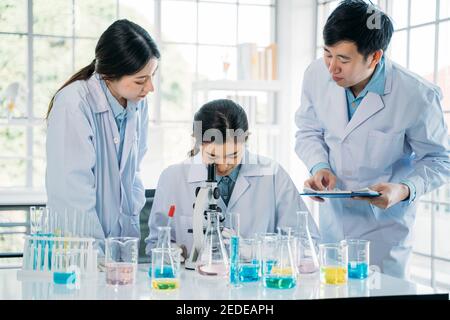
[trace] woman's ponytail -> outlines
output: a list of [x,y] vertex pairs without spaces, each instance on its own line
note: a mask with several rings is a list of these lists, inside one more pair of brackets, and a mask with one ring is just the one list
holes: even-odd
[[71,76],[71,78],[67,81],[60,87],[52,98],[49,104],[48,109],[46,116],[46,120],[48,118],[53,106],[54,99],[57,93],[65,87],[74,82],[80,80],[86,80],[90,78],[95,71],[96,59],[94,59],[90,64],[83,68],[78,71],[78,72]]

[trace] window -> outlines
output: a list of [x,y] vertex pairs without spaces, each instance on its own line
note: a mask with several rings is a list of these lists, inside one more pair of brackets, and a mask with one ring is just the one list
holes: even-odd
[[[442,102],[442,106],[447,125],[450,129],[450,44],[447,37],[450,32],[450,1],[444,0],[433,0],[429,1],[415,0],[380,0],[372,2],[378,5],[393,18],[395,31],[387,54],[391,59],[439,86],[442,90],[444,98]],[[450,185],[446,184],[441,189],[426,195],[422,199],[418,207],[414,232],[415,236],[414,251],[410,269],[412,279],[439,289],[450,290],[450,281],[448,277],[448,266],[450,259],[450,253],[448,249],[450,224]],[[317,38],[315,53],[318,58],[322,55],[322,30],[328,16],[338,4],[337,0],[317,1]]]
[[[149,97],[151,122],[150,137],[151,152],[147,154],[143,170],[146,177],[146,188],[155,187],[160,172],[165,166],[184,159],[192,143],[190,135],[192,117],[195,110],[192,99],[192,83],[197,80],[217,80],[223,77],[222,65],[226,58],[231,64],[227,77],[232,80],[236,80],[236,47],[238,43],[253,42],[262,47],[274,42],[275,1],[269,0],[200,1],[188,0],[101,0],[92,2],[87,0],[4,0],[0,6],[0,42],[9,44],[0,48],[0,93],[12,82],[19,82],[22,93],[12,114],[7,114],[3,105],[0,111],[0,144],[6,148],[0,156],[0,192],[15,190],[43,189],[45,170],[45,116],[51,96],[71,74],[90,63],[94,57],[94,50],[99,35],[117,18],[128,18],[146,28],[157,41],[162,52],[161,66],[157,79],[157,92]],[[7,122],[7,116],[13,117]],[[246,23],[250,18],[253,23]]]
[[[45,180],[45,150],[46,128],[45,117],[49,101],[55,92],[72,74],[92,61],[98,37],[115,19],[126,18],[140,24],[156,39],[162,54],[156,82],[157,91],[148,97],[150,108],[149,150],[142,167],[146,188],[155,188],[159,175],[164,168],[185,158],[192,144],[191,134],[193,114],[197,107],[192,101],[192,82],[199,80],[215,80],[223,78],[223,63],[225,58],[231,64],[227,76],[231,80],[237,80],[236,67],[237,63],[236,50],[238,43],[253,42],[262,48],[274,41],[276,0],[103,0],[2,0],[0,6],[0,95],[11,83],[18,82],[21,88],[14,111],[8,113],[5,105],[0,105],[0,195],[28,194],[33,191],[43,192]],[[14,215],[26,226],[27,217],[12,210],[0,214],[0,252],[21,250],[22,229],[11,230],[9,217]],[[265,131],[255,129],[258,143],[257,147],[266,154],[273,155],[276,141],[265,139]],[[273,112],[262,109],[255,114],[261,123],[274,123],[276,118]],[[11,242],[19,245],[11,246]]]

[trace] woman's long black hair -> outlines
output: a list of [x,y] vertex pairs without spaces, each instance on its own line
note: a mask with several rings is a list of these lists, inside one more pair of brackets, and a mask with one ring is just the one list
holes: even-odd
[[[78,80],[86,80],[90,78],[94,72],[101,74],[104,80],[116,80],[126,75],[131,75],[138,72],[153,58],[160,59],[160,53],[156,44],[148,32],[138,25],[126,19],[116,21],[105,30],[99,39],[95,49],[95,59],[87,66],[83,68],[76,73],[58,89],[56,93],[70,84]],[[49,104],[47,115],[47,119],[52,109],[55,95],[53,96]]]
[[[194,117],[193,134],[195,141],[195,145],[189,154],[191,157],[196,155],[199,151],[202,143],[213,142],[210,140],[205,140],[205,133],[209,130],[217,130],[223,138],[222,142],[224,142],[231,138],[242,141],[246,141],[248,136],[248,121],[247,116],[243,108],[238,104],[228,99],[217,99],[209,102],[203,105],[196,113]],[[201,126],[201,130],[197,129]],[[229,136],[231,132],[233,135]]]

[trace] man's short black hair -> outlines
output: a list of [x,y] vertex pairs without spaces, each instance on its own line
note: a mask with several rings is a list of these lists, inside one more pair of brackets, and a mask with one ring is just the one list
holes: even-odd
[[383,12],[373,5],[361,0],[344,0],[339,5],[331,14],[328,18],[323,31],[324,44],[331,47],[341,41],[349,41],[355,43],[360,54],[367,58],[369,54],[373,53],[381,49],[385,52],[391,40],[393,32],[393,25],[391,19]]

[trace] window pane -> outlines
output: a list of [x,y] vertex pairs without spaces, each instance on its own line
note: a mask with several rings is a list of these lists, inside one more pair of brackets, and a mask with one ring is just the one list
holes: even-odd
[[398,63],[404,67],[407,67],[407,34],[406,30],[402,31],[398,31],[394,33],[390,44],[390,51],[389,55],[391,59],[397,63]]
[[423,203],[419,203],[418,209],[416,215],[416,220],[414,228],[414,251],[426,254],[431,254],[431,206]]
[[436,4],[435,0],[429,0],[425,1],[421,0],[411,0],[411,25],[416,25],[432,21],[434,21],[436,17]]
[[154,0],[119,0],[119,18],[125,18],[134,22],[138,24],[149,32],[151,36],[153,36],[154,30],[154,21],[155,7]]
[[267,5],[271,5],[275,4],[275,0],[239,0],[239,3],[242,4],[250,4]]
[[[214,80],[227,79],[236,80],[236,65],[237,67],[236,49],[227,47],[203,46],[199,46],[198,50],[198,64],[199,80]],[[224,71],[224,64],[229,62],[229,67],[226,73]]]
[[0,140],[1,152],[0,156],[9,157],[26,157],[26,131],[25,127],[21,126],[22,127],[16,126],[9,126],[7,127],[0,127]]
[[75,42],[75,57],[74,55],[75,63],[75,70],[77,71],[86,66],[90,64],[95,57],[95,49],[97,42],[97,40],[84,39],[76,39]]
[[[448,39],[450,32],[450,22],[440,23],[439,36],[439,58],[438,69],[437,82],[441,89],[444,97],[442,103],[443,108],[446,110],[450,110],[450,42]],[[448,125],[450,125],[448,121]]]
[[69,78],[72,73],[72,40],[60,38],[36,38],[34,41],[34,72],[33,76],[34,86],[34,102],[33,100],[34,116],[40,118],[45,117],[48,107],[49,101],[59,87]]
[[440,18],[442,19],[450,17],[450,1],[446,0],[441,0],[440,3]]
[[116,0],[98,0],[94,1],[88,0],[77,0],[75,3],[75,35],[78,36],[93,37],[98,38],[117,17]]
[[255,43],[259,46],[268,46],[271,42],[271,23],[273,10],[271,7],[255,6],[239,6],[239,14],[238,12],[239,20],[239,30],[238,39],[239,43],[243,43],[248,42]]
[[[434,232],[435,240],[435,255],[439,257],[450,259],[450,248],[448,244],[450,243],[450,232],[449,234],[450,226],[450,205],[435,205],[436,212],[435,213],[435,228]],[[450,187],[448,185],[440,189],[440,199],[448,202],[450,201],[450,197],[448,197]]]
[[409,64],[409,69],[418,74],[428,80],[433,82],[434,65],[435,55],[434,57],[435,37],[435,29],[434,24],[430,26],[416,28],[411,30],[410,66]]
[[[19,252],[23,252],[24,238],[24,234],[26,231],[26,226],[18,226],[16,227],[0,227],[0,233],[13,232],[18,232],[13,234],[4,234],[0,236],[0,252],[3,253],[13,252],[15,253]],[[0,224],[7,223],[26,223],[27,219],[27,212],[23,210],[10,210],[6,211],[0,211]],[[4,260],[0,259],[2,261]]]
[[46,120],[42,120],[42,124],[37,126],[33,126],[33,151],[34,157],[43,158],[45,158],[46,154],[46,142],[47,124]]
[[408,0],[393,0],[395,1],[390,1],[390,4],[392,4],[392,11],[391,16],[393,20],[394,26],[395,29],[399,29],[404,28],[407,26],[408,13]]
[[26,183],[26,160],[6,159],[0,159],[0,188],[9,187],[25,187]]
[[411,275],[411,280],[420,284],[430,286],[431,284],[431,259],[427,257],[420,256],[413,253],[410,262],[410,266],[409,270]]
[[37,34],[42,34],[64,36],[71,36],[73,32],[73,5],[72,1],[48,0],[33,0],[33,32]]
[[0,118],[4,118],[9,116],[16,117],[23,117],[27,115],[26,96],[26,92],[27,84],[26,80],[27,46],[27,40],[25,36],[5,35],[0,35],[0,57],[0,96],[12,83],[19,82],[19,90],[15,99],[14,108],[10,109],[8,107],[10,100],[0,103]]
[[196,50],[194,45],[164,45],[162,48],[162,56],[165,58],[161,60],[161,111],[161,119],[166,120],[179,121],[184,120],[191,121],[192,101],[192,83],[195,78],[195,72]]
[[198,34],[200,43],[213,44],[236,45],[237,5],[203,3],[199,3],[199,27]]
[[450,262],[445,261],[435,260],[434,270],[435,276],[436,288],[444,291],[445,292],[450,292]]
[[2,0],[0,3],[0,32],[27,32],[27,0]]
[[182,161],[187,158],[188,153],[193,144],[192,136],[192,124],[190,120],[189,123],[183,124],[165,124],[161,126],[150,126],[149,131],[149,144],[151,147],[143,160],[141,168],[144,179],[144,184],[146,188],[156,188],[160,173],[168,166]]
[[164,1],[161,4],[161,27],[162,37],[164,41],[184,42],[195,43],[197,38],[196,35],[196,26],[197,8],[195,2]]
[[323,29],[329,16],[339,3],[338,1],[334,1],[332,2],[327,2],[329,3],[319,5],[318,9],[317,30],[317,45],[319,46],[323,46]]
[[44,188],[45,186],[45,181],[46,163],[45,159],[41,158],[39,158],[35,156],[33,159],[33,187],[38,188]]

